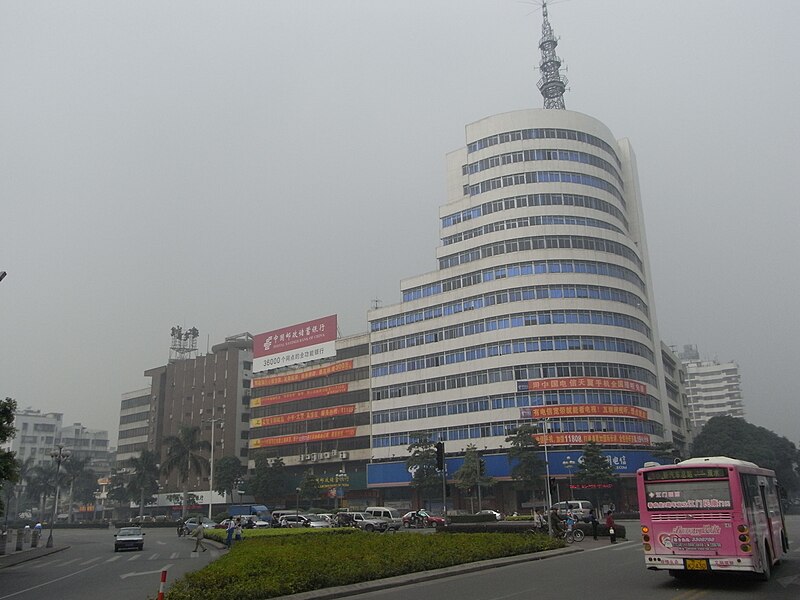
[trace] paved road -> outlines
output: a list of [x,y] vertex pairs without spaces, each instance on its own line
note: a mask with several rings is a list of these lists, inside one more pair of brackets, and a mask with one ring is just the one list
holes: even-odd
[[[771,582],[761,584],[747,577],[723,576],[701,578],[686,582],[673,579],[667,573],[647,571],[644,567],[643,554],[638,540],[609,545],[607,541],[595,543],[589,539],[573,546],[584,548],[582,552],[461,575],[401,587],[349,596],[356,600],[439,600],[453,598],[460,600],[706,600],[748,600],[752,599],[793,600],[800,598],[800,516],[791,516],[787,523],[794,550],[774,572]],[[629,537],[634,538],[638,531],[638,523],[626,523]]]
[[55,547],[69,545],[68,549],[0,570],[0,600],[42,600],[52,598],[63,600],[83,600],[108,597],[117,600],[143,600],[156,597],[159,587],[161,569],[168,569],[168,584],[188,573],[201,568],[225,552],[207,542],[208,552],[193,553],[194,538],[178,538],[172,528],[146,529],[145,546],[143,551],[127,551],[115,553],[113,547],[113,530],[58,530],[54,532]]

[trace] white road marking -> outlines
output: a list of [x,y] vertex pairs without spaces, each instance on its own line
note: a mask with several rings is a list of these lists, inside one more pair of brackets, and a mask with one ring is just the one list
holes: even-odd
[[82,566],[87,565],[97,561],[102,560],[102,557],[95,557],[79,564]]
[[158,558],[159,556],[159,554],[157,553],[153,554],[147,559],[150,560],[154,560]]
[[60,566],[62,567],[77,561],[80,560],[77,558],[76,558],[63,562]]
[[170,555],[170,559],[174,559],[178,558],[179,554],[178,552],[174,552]]
[[109,558],[104,562],[108,563],[113,562],[121,559],[121,556],[117,555]]
[[120,579],[125,579],[129,577],[136,576],[144,575],[159,574],[163,571],[168,570],[174,565],[168,564],[157,570],[144,572],[133,572],[120,575]]
[[141,556],[140,554],[134,554],[129,560],[128,558],[129,563],[130,561],[134,561],[142,557]]
[[610,544],[586,550],[583,552],[590,552],[608,550],[612,550],[616,551],[626,549],[629,545],[633,543],[631,540],[627,542],[620,542],[614,545]]
[[31,569],[42,568],[44,567],[53,565],[61,561],[60,560],[59,558],[58,560],[56,560],[45,562],[38,563],[30,567]]

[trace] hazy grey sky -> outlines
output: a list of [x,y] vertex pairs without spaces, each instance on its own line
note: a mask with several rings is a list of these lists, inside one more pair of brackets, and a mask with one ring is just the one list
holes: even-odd
[[[343,335],[365,331],[369,301],[399,302],[399,280],[435,269],[439,206],[445,199],[445,153],[464,144],[464,126],[487,115],[543,105],[536,87],[541,15],[536,5],[512,0],[207,2],[199,1],[2,1],[0,10],[0,269],[10,273],[0,285],[0,397],[13,396],[21,406],[64,412],[66,421],[117,432],[120,394],[144,387],[143,370],[166,363],[171,325],[197,326],[202,348],[243,331],[256,333],[338,312]],[[790,183],[797,167],[800,3],[792,0],[570,0],[549,5],[570,82],[566,108],[592,115],[632,142],[637,153],[661,336],[670,344],[697,343],[702,356],[740,362],[748,420],[798,441],[796,342],[800,337],[797,298],[800,287],[797,186]]]

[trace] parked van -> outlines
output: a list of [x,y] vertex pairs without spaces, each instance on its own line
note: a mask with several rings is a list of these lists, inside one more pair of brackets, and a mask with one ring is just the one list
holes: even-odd
[[403,526],[402,515],[398,510],[386,507],[375,506],[371,507],[367,507],[363,512],[374,517],[381,518],[387,521],[389,530],[398,530]]
[[565,517],[568,511],[571,510],[576,517],[580,520],[589,515],[589,512],[593,507],[592,503],[587,500],[570,500],[568,501],[563,501],[555,504],[554,506],[557,510],[557,514],[561,517]]

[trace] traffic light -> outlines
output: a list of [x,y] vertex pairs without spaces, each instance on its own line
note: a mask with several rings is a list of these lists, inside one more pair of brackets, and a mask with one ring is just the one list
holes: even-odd
[[438,470],[443,471],[445,467],[445,456],[444,443],[440,441],[436,443],[436,464]]

